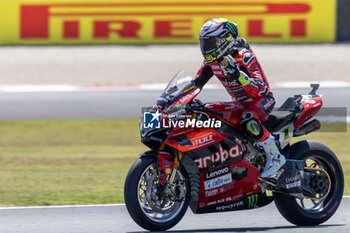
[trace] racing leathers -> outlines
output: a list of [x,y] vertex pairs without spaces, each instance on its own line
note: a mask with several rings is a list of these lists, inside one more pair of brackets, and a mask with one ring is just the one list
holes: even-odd
[[270,133],[263,125],[262,123],[266,121],[275,104],[275,101],[271,91],[266,77],[255,55],[247,42],[244,38],[238,38],[236,46],[229,54],[225,56],[220,61],[215,61],[210,63],[204,62],[192,82],[193,87],[188,87],[182,96],[179,96],[175,99],[187,98],[184,96],[197,95],[203,87],[214,74],[216,76],[231,96],[234,102],[242,106],[244,110],[240,117],[240,123],[242,127],[250,136],[256,140],[257,145],[263,148],[266,154],[266,164],[263,171],[260,175],[262,177],[269,177],[275,174],[285,163],[285,157],[281,155],[276,145],[274,137]]

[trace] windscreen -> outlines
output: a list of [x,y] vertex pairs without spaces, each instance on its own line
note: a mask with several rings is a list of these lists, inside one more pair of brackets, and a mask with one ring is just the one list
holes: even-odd
[[172,100],[182,92],[185,87],[191,83],[192,78],[186,71],[182,70],[178,71],[168,84],[161,96],[162,98],[166,98],[170,100]]

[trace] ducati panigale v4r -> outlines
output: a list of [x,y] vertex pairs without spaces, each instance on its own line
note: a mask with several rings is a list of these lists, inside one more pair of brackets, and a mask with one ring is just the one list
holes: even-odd
[[287,159],[286,163],[272,178],[260,178],[259,173],[266,163],[266,156],[263,150],[256,145],[254,141],[240,129],[239,118],[243,109],[233,102],[202,103],[190,96],[176,98],[191,85],[191,77],[181,70],[168,84],[161,97],[171,103],[163,112],[149,110],[144,112],[140,120],[141,141],[152,150],[141,154],[129,170],[125,183],[124,196],[127,209],[130,215],[137,224],[148,230],[157,231],[169,229],[179,222],[189,206],[195,214],[251,209],[264,206],[274,201],[280,213],[290,222],[297,225],[315,225],[323,223],[335,213],[342,199],[344,184],[342,168],[336,156],[327,146],[315,141],[304,140],[291,144],[292,138],[310,133],[320,128],[320,122],[312,118],[322,106],[321,96],[316,93],[318,84],[312,84],[312,91],[306,95],[298,95],[288,98],[277,110],[272,112],[264,125],[272,133],[281,152]]

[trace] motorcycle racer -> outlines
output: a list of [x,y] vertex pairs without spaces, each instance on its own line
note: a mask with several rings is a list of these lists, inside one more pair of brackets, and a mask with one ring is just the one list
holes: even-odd
[[[275,101],[266,77],[254,53],[245,39],[238,37],[238,30],[236,24],[224,18],[216,18],[206,22],[202,27],[200,31],[200,41],[201,51],[205,59],[201,67],[192,82],[191,86],[185,88],[181,95],[177,96],[172,102],[181,99],[198,95],[199,92],[212,76],[216,76],[231,96],[234,102],[242,106],[244,110],[240,118],[240,123],[243,129],[255,140],[256,144],[264,150],[266,154],[266,163],[260,176],[264,178],[273,176],[286,162],[285,158],[279,151],[276,145],[275,139],[267,129],[263,125],[275,105]],[[159,99],[156,105],[161,108],[169,105],[169,100]]]

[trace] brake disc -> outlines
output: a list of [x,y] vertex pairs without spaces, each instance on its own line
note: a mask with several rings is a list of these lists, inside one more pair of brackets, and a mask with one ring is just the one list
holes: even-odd
[[161,193],[156,186],[160,184],[156,182],[158,178],[156,173],[154,173],[150,178],[147,184],[146,189],[146,198],[148,203],[153,210],[159,213],[164,214],[165,214],[171,211],[175,207],[174,203],[173,203],[167,206],[169,207],[165,207],[168,202],[169,204],[169,201],[164,199],[164,197],[162,197]]

